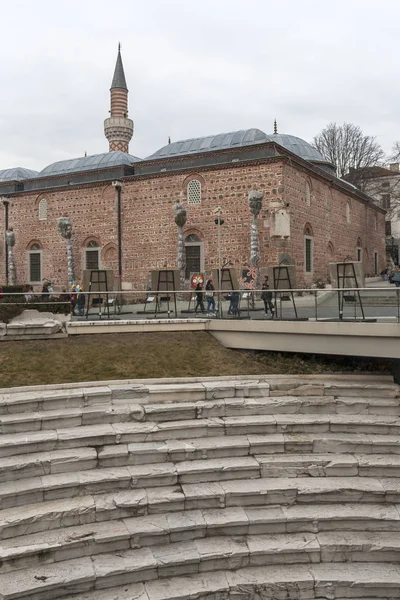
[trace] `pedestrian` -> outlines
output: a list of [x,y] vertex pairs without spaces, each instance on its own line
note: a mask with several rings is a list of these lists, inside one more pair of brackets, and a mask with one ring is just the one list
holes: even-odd
[[26,302],[30,302],[34,300],[35,297],[32,285],[28,285],[25,287],[24,296]]
[[195,290],[196,298],[196,304],[194,312],[197,313],[197,309],[200,308],[201,311],[204,315],[205,311],[203,297],[203,287],[201,283],[199,282],[196,286]]
[[41,297],[48,300],[49,298],[49,285],[48,281],[44,280],[41,292]]
[[396,287],[400,287],[400,269],[398,265],[396,265],[393,271],[392,276],[391,278]]
[[213,279],[209,278],[206,284],[206,294],[207,308],[207,312],[210,313],[215,314],[215,303],[214,292],[215,288],[213,283]]
[[275,313],[275,309],[274,305],[272,301],[272,293],[269,288],[268,277],[266,276],[262,285],[262,290],[261,299],[262,299],[264,303],[265,314],[267,317],[269,311],[271,312],[271,316],[274,317]]
[[65,302],[70,302],[70,295],[67,291],[65,287],[61,289],[63,290],[59,296],[60,301]]
[[85,295],[83,292],[81,285],[80,288],[77,298],[78,315],[82,317],[84,313],[85,303],[86,302]]
[[228,297],[230,301],[230,304],[228,310],[228,315],[237,316],[239,316],[239,307],[240,293],[237,291],[233,291],[229,293]]
[[72,313],[73,317],[75,314],[75,310],[77,303],[77,294],[76,285],[74,282],[71,286],[71,291],[70,298]]

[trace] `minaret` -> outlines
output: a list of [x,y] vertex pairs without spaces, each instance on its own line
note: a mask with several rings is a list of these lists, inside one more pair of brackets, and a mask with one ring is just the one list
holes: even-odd
[[110,90],[110,98],[111,104],[110,117],[104,120],[104,129],[105,135],[109,142],[109,151],[121,151],[127,153],[129,152],[129,142],[132,138],[134,127],[133,121],[128,118],[128,89],[126,83],[119,44],[116,64],[113,78]]

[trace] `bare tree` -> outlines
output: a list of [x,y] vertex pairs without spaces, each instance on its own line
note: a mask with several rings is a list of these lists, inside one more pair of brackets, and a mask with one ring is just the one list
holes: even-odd
[[400,161],[400,141],[396,141],[393,146],[392,149],[392,153],[389,157],[390,162],[396,162]]
[[345,123],[341,126],[336,123],[329,123],[313,140],[313,145],[324,157],[336,167],[337,176],[342,178],[362,189],[369,168],[378,165],[384,158],[384,153],[375,137],[364,134],[359,126],[349,123]]

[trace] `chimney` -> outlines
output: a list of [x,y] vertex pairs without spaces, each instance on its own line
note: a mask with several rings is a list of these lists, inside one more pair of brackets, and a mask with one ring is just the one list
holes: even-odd
[[398,162],[394,162],[396,163],[392,163],[389,165],[389,169],[392,171],[396,171],[397,173],[400,169],[400,163]]

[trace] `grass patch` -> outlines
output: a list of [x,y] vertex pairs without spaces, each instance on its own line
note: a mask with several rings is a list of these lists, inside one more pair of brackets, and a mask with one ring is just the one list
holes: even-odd
[[168,333],[137,333],[71,336],[66,339],[0,343],[0,387],[5,387],[118,379],[205,376],[218,376],[262,374],[311,374],[350,370],[388,370],[388,363],[380,365],[368,359],[359,362],[356,369],[354,359],[317,357],[269,352],[240,352],[224,348],[207,332],[172,332]]

